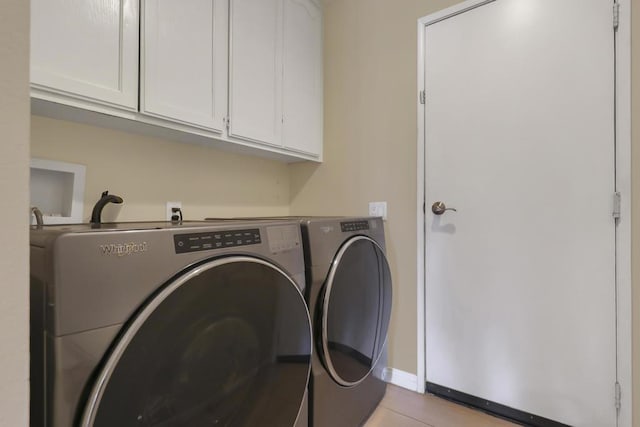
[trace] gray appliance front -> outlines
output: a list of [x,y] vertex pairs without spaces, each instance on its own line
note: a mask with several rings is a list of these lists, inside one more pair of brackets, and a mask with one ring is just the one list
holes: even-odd
[[390,272],[382,250],[376,242],[365,236],[356,236],[349,239],[342,245],[337,253],[327,276],[322,295],[321,305],[317,307],[321,314],[321,331],[320,338],[323,360],[326,368],[337,383],[346,387],[357,385],[369,375],[380,358],[385,342],[390,319],[391,301],[391,281]]
[[[308,379],[312,342],[309,317],[301,293],[303,289],[303,266],[299,237],[287,240],[294,229],[280,224],[269,231],[264,227],[233,229],[248,233],[256,229],[261,239],[216,250],[205,242],[226,231],[215,227],[86,233],[54,233],[32,241],[32,346],[35,350],[32,360],[32,399],[42,399],[46,407],[40,414],[32,412],[32,426],[102,425],[106,426],[187,425],[306,425],[303,401]],[[183,250],[193,240],[192,250]],[[266,241],[273,236],[274,245]]]
[[315,347],[316,351],[312,358],[312,373],[310,405],[310,424],[314,427],[346,427],[359,425],[365,421],[383,397],[386,387],[381,375],[386,363],[386,338],[390,320],[392,297],[392,284],[389,266],[384,253],[384,232],[381,218],[312,218],[303,222],[303,234],[308,280],[307,297],[313,321]]

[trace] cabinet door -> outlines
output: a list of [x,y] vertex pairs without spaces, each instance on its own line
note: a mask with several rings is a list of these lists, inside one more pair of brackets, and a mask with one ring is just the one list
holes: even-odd
[[137,111],[138,79],[138,0],[31,0],[31,80],[33,88]]
[[231,0],[230,80],[229,95],[230,121],[229,136],[252,141],[281,146],[282,108],[282,0]]
[[312,0],[284,0],[283,98],[283,146],[289,149],[315,155],[320,155],[322,147],[322,66],[322,16],[321,11]]
[[216,131],[222,132],[226,115],[227,97],[227,60],[228,0],[145,0],[143,4],[141,72],[141,111],[154,116]]

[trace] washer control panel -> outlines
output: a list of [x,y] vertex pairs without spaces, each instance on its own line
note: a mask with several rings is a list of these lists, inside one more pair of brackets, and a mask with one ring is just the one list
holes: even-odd
[[180,234],[174,235],[174,241],[175,251],[177,254],[207,250],[227,248],[257,244],[261,243],[260,229],[229,230],[198,233]]
[[364,230],[369,230],[369,222],[366,220],[360,220],[358,221],[340,222],[342,232],[350,232]]

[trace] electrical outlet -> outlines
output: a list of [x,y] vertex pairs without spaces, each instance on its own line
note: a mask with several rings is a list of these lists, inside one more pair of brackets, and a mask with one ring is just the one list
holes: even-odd
[[382,217],[383,220],[387,220],[387,203],[388,202],[385,201],[381,202],[370,202],[369,205],[369,216],[373,216]]
[[182,205],[180,201],[170,201],[166,202],[166,219],[167,221],[171,221],[172,215],[175,215],[174,214],[172,210],[174,208],[182,209]]

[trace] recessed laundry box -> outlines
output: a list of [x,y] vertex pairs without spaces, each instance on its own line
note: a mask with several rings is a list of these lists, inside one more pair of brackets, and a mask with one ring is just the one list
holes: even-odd
[[[31,206],[36,207],[42,212],[44,224],[61,224],[82,223],[86,167],[84,165],[36,158],[32,158],[30,164],[30,198]],[[35,224],[33,216],[30,223]]]

